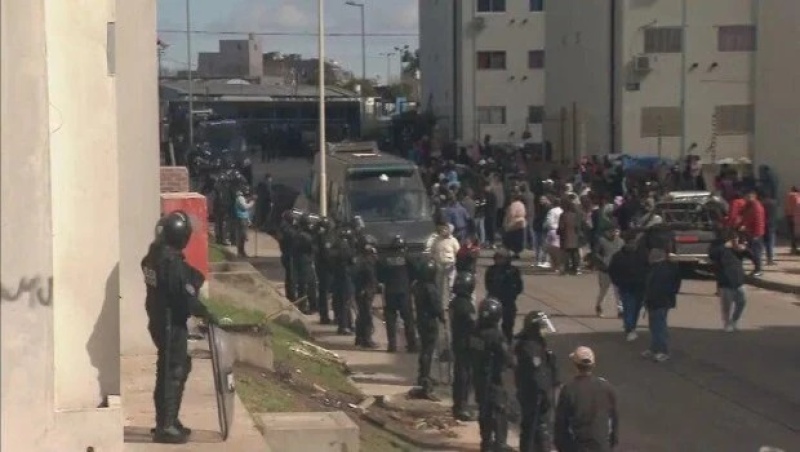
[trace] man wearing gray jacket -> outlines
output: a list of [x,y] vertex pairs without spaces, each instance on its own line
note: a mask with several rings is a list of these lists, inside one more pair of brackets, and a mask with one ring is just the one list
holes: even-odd
[[[596,300],[595,311],[598,317],[603,317],[603,305],[612,285],[608,270],[612,257],[625,245],[624,239],[620,238],[620,230],[615,226],[608,230],[598,238],[594,251],[595,261],[594,263],[598,271],[599,292]],[[620,318],[623,312],[621,300],[615,287],[613,293],[616,302],[617,314]]]

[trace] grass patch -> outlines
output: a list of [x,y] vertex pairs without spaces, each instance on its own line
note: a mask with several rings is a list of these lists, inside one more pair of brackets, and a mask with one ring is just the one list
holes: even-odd
[[247,371],[240,371],[235,373],[237,387],[236,389],[247,409],[253,413],[293,412],[298,410],[298,401],[296,396],[293,391],[285,387],[275,380],[270,378],[264,378],[259,375],[255,374],[255,371],[249,370]]
[[361,451],[376,451],[415,452],[421,451],[420,449],[412,445],[405,442],[401,439],[391,433],[386,431],[366,422],[362,422],[359,426],[360,430]]
[[204,304],[208,307],[209,311],[218,319],[226,318],[230,319],[232,324],[237,325],[256,325],[263,324],[266,315],[260,311],[237,307],[235,304],[223,298],[216,297],[203,300]]
[[213,244],[208,244],[208,252],[209,262],[214,263],[223,262],[228,260],[226,255],[219,245]]

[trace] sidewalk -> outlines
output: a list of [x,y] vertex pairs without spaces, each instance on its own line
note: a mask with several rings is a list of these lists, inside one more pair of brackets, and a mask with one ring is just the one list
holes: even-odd
[[[800,256],[791,254],[788,247],[777,247],[775,250],[775,260],[776,266],[763,266],[763,275],[759,277],[748,277],[748,283],[756,287],[775,291],[800,295]],[[745,261],[746,268],[753,269],[748,260]]]
[[125,452],[155,452],[159,451],[182,452],[219,452],[226,451],[237,452],[270,451],[246,409],[237,394],[234,421],[228,441],[222,442],[218,423],[217,408],[211,361],[206,341],[191,341],[190,346],[193,358],[193,368],[188,380],[181,409],[181,419],[193,432],[189,443],[184,445],[174,445],[152,444],[150,430],[154,425],[155,418],[152,394],[155,377],[155,356],[147,355],[122,357],[121,368],[123,383],[123,403],[125,419]]
[[[319,345],[336,353],[343,358],[353,373],[351,377],[358,389],[368,396],[377,397],[403,397],[415,385],[418,370],[417,355],[400,352],[393,354],[386,353],[387,343],[385,325],[379,317],[374,318],[375,331],[373,338],[381,347],[375,350],[365,350],[356,348],[353,344],[353,336],[336,336],[336,327],[320,325],[317,316],[306,316],[306,324],[311,334]],[[258,260],[262,258],[278,257],[280,253],[275,239],[264,233],[250,231],[250,239],[245,248],[248,255]],[[480,442],[479,429],[476,421],[453,428],[456,437],[447,442],[446,447],[456,450],[476,450]],[[452,405],[449,386],[438,386],[435,393],[442,399],[441,403],[448,408]],[[508,444],[516,446],[519,441],[517,434],[513,430],[509,432]],[[403,350],[405,346],[403,331],[399,327],[398,336],[398,349]],[[273,279],[276,288],[283,294],[283,282]],[[438,364],[434,362],[433,377],[438,377]],[[415,438],[403,438],[414,444]],[[235,249],[229,248],[230,252],[235,256]],[[381,303],[377,297],[375,303]]]

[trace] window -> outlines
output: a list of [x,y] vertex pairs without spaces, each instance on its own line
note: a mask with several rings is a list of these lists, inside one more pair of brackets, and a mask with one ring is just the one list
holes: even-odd
[[682,50],[682,41],[683,39],[681,27],[652,27],[646,29],[644,35],[644,53],[680,53]]
[[723,52],[751,52],[756,50],[756,27],[748,25],[735,25],[731,26],[720,26],[717,33],[718,37],[718,51]]
[[544,11],[544,1],[546,0],[529,0],[529,8],[531,12],[539,12]]
[[502,125],[506,124],[506,108],[498,106],[486,106],[484,107],[478,107],[478,120],[480,124],[487,124]]
[[725,105],[715,107],[716,129],[717,134],[722,135],[744,135],[754,132],[754,110],[753,105]]
[[542,124],[544,121],[544,107],[540,106],[529,106],[528,109],[527,124]]
[[506,10],[505,0],[478,0],[477,5],[477,12],[488,12],[492,13],[505,12]]
[[681,136],[683,127],[683,121],[680,107],[644,107],[641,111],[641,137],[645,138],[652,137],[676,137]]
[[502,70],[506,69],[506,53],[503,51],[482,51],[477,54],[478,61],[477,62],[478,69]]
[[528,52],[528,69],[543,69],[545,64],[545,50],[533,50]]

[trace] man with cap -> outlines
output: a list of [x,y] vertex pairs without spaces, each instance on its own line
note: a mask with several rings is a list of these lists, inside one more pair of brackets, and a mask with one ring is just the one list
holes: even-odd
[[606,379],[592,375],[596,362],[594,353],[589,347],[581,346],[568,356],[575,366],[577,373],[573,380],[564,385],[560,393],[556,410],[555,429],[555,445],[558,452],[610,452],[618,443],[619,421],[615,391]]

